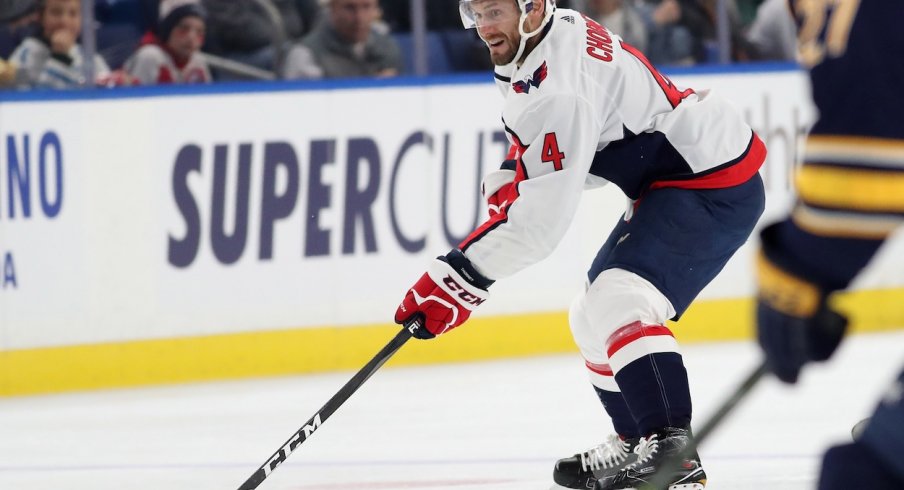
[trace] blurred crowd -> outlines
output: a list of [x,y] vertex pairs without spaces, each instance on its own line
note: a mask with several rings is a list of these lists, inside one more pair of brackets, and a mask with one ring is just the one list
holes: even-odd
[[[427,74],[440,74],[487,70],[492,67],[486,49],[474,30],[462,29],[456,0],[425,0],[426,37],[413,36],[410,0],[94,0],[94,7],[86,12],[81,0],[0,0],[0,88],[67,88],[94,85],[108,86],[203,83],[227,80],[316,79],[362,77],[388,77],[415,73],[415,39],[425,39]],[[575,9],[596,20],[645,53],[657,65],[689,65],[722,61],[795,60],[796,32],[784,0],[558,0],[559,7]],[[84,41],[86,29],[93,29],[94,56],[87,56]]]

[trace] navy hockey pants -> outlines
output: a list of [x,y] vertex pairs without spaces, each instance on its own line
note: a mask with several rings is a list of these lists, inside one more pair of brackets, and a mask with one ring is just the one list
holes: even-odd
[[729,259],[749,237],[764,209],[765,201],[763,182],[758,173],[749,180],[735,187],[720,189],[692,190],[676,188],[660,188],[647,193],[639,202],[630,221],[621,220],[611,233],[594,260],[588,272],[590,283],[605,269],[620,268],[635,273],[648,281],[667,297],[676,311],[675,321],[679,318],[697,295],[723,268]]

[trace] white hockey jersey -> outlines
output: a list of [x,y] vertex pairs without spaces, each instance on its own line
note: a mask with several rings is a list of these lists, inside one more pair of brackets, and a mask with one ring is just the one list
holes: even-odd
[[765,158],[766,148],[734,107],[709,91],[681,90],[653,67],[642,54],[596,22],[573,10],[558,9],[545,29],[540,40],[519,68],[515,63],[496,69],[495,78],[505,98],[502,121],[513,145],[514,169],[504,168],[488,175],[483,184],[486,197],[509,182],[516,182],[514,198],[458,246],[480,272],[491,279],[502,279],[544,258],[556,247],[572,221],[583,189],[598,187],[612,181],[632,200],[640,200],[647,191],[665,186],[699,189],[732,187],[747,181],[758,171]]

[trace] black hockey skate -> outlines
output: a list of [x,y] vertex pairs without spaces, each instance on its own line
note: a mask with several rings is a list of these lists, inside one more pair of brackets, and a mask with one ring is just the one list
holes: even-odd
[[558,460],[554,469],[553,476],[555,483],[561,487],[572,489],[592,489],[598,480],[609,481],[627,465],[636,460],[636,456],[633,451],[640,439],[636,438],[623,440],[616,434],[613,434],[602,444],[571,457]]
[[[600,481],[595,485],[595,490],[616,490],[648,488],[660,466],[686,447],[689,443],[691,436],[688,430],[669,427],[656,432],[649,436],[641,439],[634,450],[637,458],[635,462],[627,466],[615,476],[606,482]],[[701,465],[699,456],[696,452],[685,458],[672,470],[669,479],[669,485],[664,489],[655,490],[704,490],[707,478]]]

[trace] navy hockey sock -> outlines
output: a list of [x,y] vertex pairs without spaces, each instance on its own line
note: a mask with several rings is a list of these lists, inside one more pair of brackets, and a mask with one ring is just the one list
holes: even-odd
[[642,356],[623,367],[615,376],[616,381],[641,434],[646,435],[657,429],[668,427],[689,428],[691,419],[692,408],[687,375],[681,355],[675,352],[662,352]]
[[612,420],[615,431],[623,438],[636,438],[642,435],[639,431],[636,423],[621,393],[604,390],[598,387],[593,386],[606,411]]

